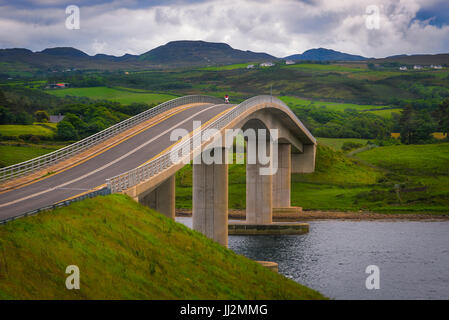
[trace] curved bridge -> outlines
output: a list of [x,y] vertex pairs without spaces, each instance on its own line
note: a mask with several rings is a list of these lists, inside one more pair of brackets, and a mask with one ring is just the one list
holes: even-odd
[[[314,171],[316,147],[316,140],[287,106],[282,101],[270,96],[259,96],[249,99],[238,105],[224,104],[216,98],[204,96],[187,96],[167,102],[94,135],[62,149],[32,160],[0,170],[0,220],[16,216],[25,212],[50,205],[105,186],[112,192],[122,192],[174,219],[175,209],[175,173],[185,165],[186,156],[190,159],[217,148],[214,143],[228,129],[277,129],[278,150],[277,155],[278,170],[272,175],[260,175],[261,163],[247,164],[247,222],[260,224],[271,223],[272,208],[290,207],[290,172],[304,173]],[[227,160],[222,163],[203,164],[193,164],[193,206],[194,228],[221,243],[227,245]],[[189,133],[177,142],[171,141],[170,135],[177,128]],[[182,154],[181,161],[173,161],[173,153]],[[194,121],[201,121],[202,126],[196,129]],[[189,154],[180,153],[188,147]]]

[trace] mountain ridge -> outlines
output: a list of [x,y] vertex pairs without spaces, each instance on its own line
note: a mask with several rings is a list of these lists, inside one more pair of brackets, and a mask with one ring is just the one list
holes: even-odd
[[323,61],[361,61],[369,59],[359,55],[355,55],[341,52],[330,49],[322,48],[315,48],[304,51],[302,54],[296,54],[285,57],[284,59],[295,60]]

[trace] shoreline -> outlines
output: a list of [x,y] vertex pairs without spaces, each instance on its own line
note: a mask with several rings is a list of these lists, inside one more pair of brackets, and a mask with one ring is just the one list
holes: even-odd
[[[381,220],[396,221],[449,221],[449,213],[440,215],[419,213],[391,213],[357,212],[327,211],[315,210],[307,210],[302,212],[296,216],[285,214],[278,214],[273,217],[273,221],[303,221],[326,220],[341,220],[364,221],[377,221]],[[230,209],[228,217],[230,219],[241,220],[245,220],[245,210],[240,210]],[[176,217],[191,217],[192,213],[191,209],[176,208]]]

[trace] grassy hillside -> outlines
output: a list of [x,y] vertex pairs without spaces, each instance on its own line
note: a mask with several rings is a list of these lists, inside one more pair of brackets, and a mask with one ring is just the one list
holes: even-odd
[[[86,200],[58,209],[25,218],[0,226],[0,299],[319,299],[324,297],[316,292],[267,269],[244,257],[236,254],[200,234],[141,205],[124,195],[110,195]],[[80,270],[80,290],[67,290],[65,286],[65,268],[69,265],[77,265]]]
[[158,104],[171,99],[175,98],[175,96],[167,94],[163,94],[148,92],[141,90],[122,88],[98,87],[90,87],[88,88],[72,88],[52,90],[48,90],[45,92],[61,97],[68,96],[87,97],[92,99],[109,100],[119,102],[123,104],[142,103],[150,104],[154,103]]
[[356,157],[367,163],[382,168],[386,173],[386,179],[384,184],[389,187],[387,190],[379,191],[375,197],[382,197],[384,202],[390,205],[377,210],[417,211],[449,213],[449,143],[438,143],[440,144],[417,145],[404,145],[381,147],[356,154]]

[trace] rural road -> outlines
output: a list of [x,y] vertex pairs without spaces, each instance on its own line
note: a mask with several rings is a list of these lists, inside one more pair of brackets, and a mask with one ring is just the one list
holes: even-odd
[[193,121],[199,121],[203,124],[225,110],[229,109],[234,105],[224,104],[200,104],[193,107],[185,109],[154,125],[90,159],[64,171],[59,172],[27,185],[0,194],[0,220],[15,216],[29,211],[50,205],[74,196],[104,184],[106,179],[130,170],[139,166],[160,153],[175,142],[170,141],[170,133],[175,129],[180,128],[185,129],[190,133],[193,129]]

